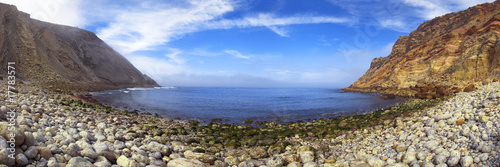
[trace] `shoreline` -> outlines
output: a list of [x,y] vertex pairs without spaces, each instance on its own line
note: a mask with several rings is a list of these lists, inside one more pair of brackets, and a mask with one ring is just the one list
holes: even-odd
[[[498,105],[500,98],[500,83],[496,82],[489,85],[479,86],[479,90],[471,93],[460,93],[446,99],[429,100],[411,99],[401,105],[388,109],[361,115],[303,122],[297,122],[286,125],[268,122],[262,127],[254,127],[224,124],[213,124],[201,125],[195,121],[180,122],[164,120],[153,116],[113,109],[108,106],[98,106],[76,100],[70,100],[69,95],[45,92],[37,88],[19,84],[17,132],[16,160],[6,158],[9,152],[5,148],[0,148],[0,164],[12,165],[71,166],[110,166],[114,164],[125,166],[226,166],[230,165],[305,166],[356,166],[360,165],[383,166],[409,166],[417,164],[422,166],[446,164],[467,166],[471,164],[495,166],[500,165],[500,117]],[[6,138],[0,138],[0,146],[7,142]],[[1,120],[2,128],[6,122]],[[458,108],[463,110],[450,112]],[[5,135],[4,128],[0,134]]]

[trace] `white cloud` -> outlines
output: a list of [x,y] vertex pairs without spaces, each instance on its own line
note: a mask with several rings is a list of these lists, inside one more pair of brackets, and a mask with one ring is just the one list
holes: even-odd
[[424,21],[452,12],[457,12],[466,9],[475,5],[487,2],[492,2],[495,0],[396,0],[378,1],[356,0],[330,0],[333,5],[341,7],[352,15],[361,20],[357,23],[368,23],[374,20],[378,23],[380,27],[401,32],[410,32],[413,30]]
[[286,37],[288,36],[288,32],[283,26],[295,25],[302,24],[308,24],[331,23],[349,23],[353,21],[345,18],[332,17],[328,16],[310,16],[306,15],[298,16],[282,17],[278,17],[272,14],[266,13],[261,13],[254,16],[251,16],[240,19],[229,20],[225,19],[223,20],[204,23],[206,28],[211,29],[228,29],[237,27],[237,28],[260,27],[265,27],[276,33],[281,36]]
[[88,24],[87,23],[81,9],[82,0],[0,0],[1,3],[11,4],[16,6],[19,10],[28,13],[32,18],[47,22],[65,25],[82,27]]
[[[98,30],[98,36],[115,47],[120,51],[125,54],[141,50],[154,50],[157,46],[165,44],[173,39],[178,38],[187,33],[198,31],[200,28],[192,25],[217,18],[223,14],[234,10],[230,2],[221,0],[191,0],[189,6],[176,6],[165,9],[161,7],[157,8],[143,7],[143,9],[125,10],[119,11],[108,27]],[[162,6],[157,3],[156,6]],[[141,9],[141,6],[136,7]]]
[[233,56],[237,58],[247,59],[251,58],[249,56],[245,56],[243,55],[239,52],[235,50],[225,50],[224,52]]

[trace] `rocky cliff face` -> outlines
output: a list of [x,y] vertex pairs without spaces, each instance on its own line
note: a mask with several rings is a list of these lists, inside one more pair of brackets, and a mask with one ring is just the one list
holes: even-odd
[[451,13],[425,22],[407,36],[400,37],[395,44],[390,56],[373,59],[368,71],[352,85],[344,90],[353,91],[385,93],[412,96],[419,92],[415,87],[419,88],[426,87],[426,84],[432,83],[432,87],[450,89],[454,87],[460,90],[475,81],[488,80],[500,77],[500,1],[478,5],[457,13]]
[[0,4],[0,54],[1,76],[6,76],[7,62],[16,62],[16,77],[25,82],[49,88],[60,89],[98,90],[131,87],[145,87],[158,86],[156,82],[136,69],[131,63],[101,40],[93,33],[88,31],[72,27],[47,23],[31,19],[28,14],[18,11],[15,6]]

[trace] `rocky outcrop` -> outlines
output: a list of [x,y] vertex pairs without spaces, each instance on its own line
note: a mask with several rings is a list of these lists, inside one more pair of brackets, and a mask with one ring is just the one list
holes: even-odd
[[[400,37],[395,44],[390,56],[373,59],[368,71],[352,85],[344,90],[348,91],[371,92],[409,96],[413,96],[422,90],[415,89],[417,84],[425,85],[432,83],[436,88],[440,87],[448,91],[456,91],[451,89],[461,90],[473,82],[485,80],[489,82],[493,79],[500,78],[500,1],[475,6],[460,12],[447,14],[425,22],[407,36]],[[435,95],[438,89],[433,89]]]
[[[148,87],[157,86],[156,82],[147,76],[138,71],[131,63],[101,40],[94,33],[81,29],[67,26],[52,24],[32,19],[28,14],[18,11],[16,7],[11,5],[0,4],[0,64],[2,68],[6,68],[8,62],[15,62],[16,72],[16,77],[25,82],[44,87],[64,90],[65,89],[96,90],[121,88],[130,87]],[[7,75],[6,70],[1,70],[0,75],[4,77]]]

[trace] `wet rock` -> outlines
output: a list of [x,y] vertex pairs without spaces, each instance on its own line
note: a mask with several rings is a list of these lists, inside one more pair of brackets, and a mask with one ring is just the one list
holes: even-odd
[[251,158],[257,159],[264,158],[268,156],[266,150],[262,147],[258,147],[254,149],[251,149],[247,152],[250,154]]

